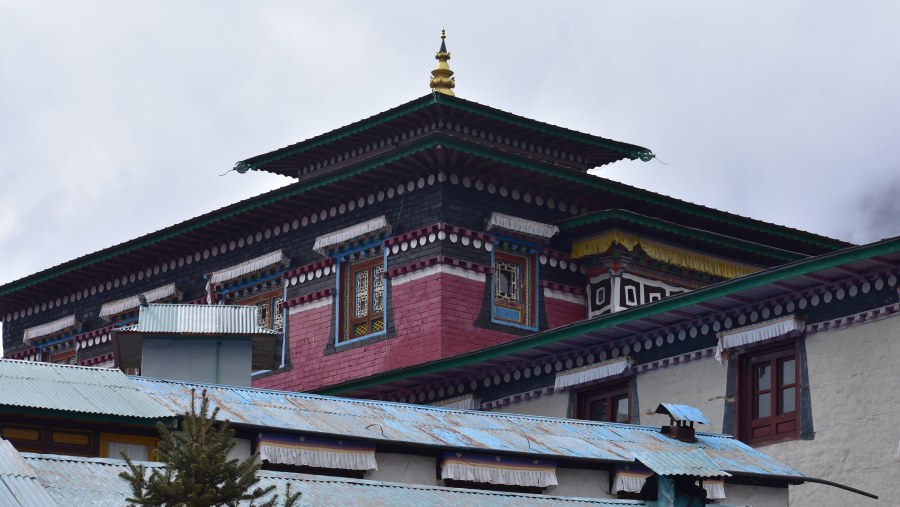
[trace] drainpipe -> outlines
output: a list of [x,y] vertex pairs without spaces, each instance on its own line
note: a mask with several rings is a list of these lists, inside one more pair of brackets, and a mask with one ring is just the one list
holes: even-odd
[[289,282],[285,279],[283,283],[282,312],[283,313],[282,320],[282,340],[281,363],[278,369],[283,369],[285,366],[286,344],[288,339],[289,333],[288,311],[285,305],[287,301],[288,289]]
[[220,383],[220,357],[221,341],[217,341],[215,369],[215,383],[218,384]]

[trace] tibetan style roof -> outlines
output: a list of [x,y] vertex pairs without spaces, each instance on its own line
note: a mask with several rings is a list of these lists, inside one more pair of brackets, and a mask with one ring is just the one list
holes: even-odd
[[[641,148],[526,120],[457,98],[428,96],[366,121],[269,154],[245,160],[239,167],[301,172],[300,181],[42,271],[0,286],[0,320],[15,311],[71,294],[82,293],[98,283],[148,271],[148,267],[190,258],[199,259],[200,253],[254,233],[278,227],[284,230],[303,216],[329,209],[343,199],[351,200],[371,194],[373,188],[386,188],[434,176],[439,172],[511,185],[524,185],[565,197],[580,209],[592,209],[598,201],[611,208],[624,209],[648,217],[664,217],[667,221],[718,235],[742,238],[743,242],[767,246],[755,255],[772,257],[775,251],[815,256],[849,246],[845,242],[728,213],[637,188],[586,173],[586,168],[616,159],[641,157]],[[406,107],[419,115],[434,115],[435,131],[418,133],[423,117],[406,123]],[[328,158],[327,163],[312,163],[312,155]],[[776,256],[760,264],[767,265],[783,260]],[[526,139],[527,147],[512,138]],[[493,133],[502,126],[502,135]],[[416,134],[402,133],[410,128]]]
[[[323,394],[373,398],[430,384],[441,378],[477,378],[485,371],[497,372],[521,364],[559,354],[582,350],[593,345],[648,337],[649,333],[675,326],[690,327],[701,319],[748,307],[748,303],[795,295],[821,285],[848,281],[866,275],[873,279],[881,277],[900,266],[900,236],[874,243],[802,260],[696,290],[631,309],[573,323],[527,336],[507,343],[452,357],[315,390]],[[712,333],[708,347],[716,346],[715,337]],[[890,302],[897,302],[895,293]]]
[[300,393],[131,377],[132,381],[145,393],[171,412],[182,413],[190,408],[192,391],[206,390],[212,406],[220,408],[220,416],[235,425],[346,438],[355,438],[377,442],[480,452],[496,452],[563,460],[587,460],[609,463],[632,463],[640,453],[659,451],[678,453],[702,451],[723,471],[738,474],[756,474],[803,479],[802,474],[730,436],[697,432],[697,443],[688,443],[665,437],[657,427],[652,427],[500,413],[454,410],[425,406],[330,397]]
[[526,118],[460,98],[437,93],[432,93],[368,118],[301,142],[239,162],[234,168],[239,171],[260,170],[292,177],[301,177],[308,172],[327,171],[328,166],[357,158],[369,158],[394,143],[404,144],[439,133],[463,139],[478,140],[515,152],[526,153],[535,158],[542,158],[583,171],[623,159],[650,159],[654,156],[649,149],[580,132]]
[[[434,506],[479,507],[487,505],[501,507],[574,507],[639,506],[648,505],[642,501],[563,497],[393,483],[356,479],[347,479],[282,472],[258,471],[260,488],[274,485],[279,495],[289,483],[293,492],[301,492],[301,504],[320,506]],[[104,458],[86,458],[40,454],[22,453],[21,460],[28,465],[35,475],[30,484],[36,495],[33,502],[21,504],[38,506],[91,505],[101,507],[120,507],[131,494],[128,483],[117,476],[128,468],[123,460]],[[0,504],[15,506],[21,505],[16,503],[4,503],[4,492],[0,492]],[[36,501],[40,493],[42,498],[52,499],[52,503]],[[155,463],[142,463],[150,467],[160,466]]]
[[0,361],[0,406],[38,409],[143,419],[156,419],[175,415],[142,391],[119,370],[101,368],[74,366],[4,359]]

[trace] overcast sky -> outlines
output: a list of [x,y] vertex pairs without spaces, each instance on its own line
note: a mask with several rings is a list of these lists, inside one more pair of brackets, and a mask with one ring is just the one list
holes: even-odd
[[664,162],[623,161],[596,171],[600,175],[690,201],[859,243],[900,234],[900,152],[900,2],[752,1],[742,2],[522,2],[263,2],[107,1],[52,2],[0,0],[0,284],[173,224],[291,182],[288,178],[261,173],[226,173],[235,162],[325,132],[426,94],[442,27],[446,26],[458,96],[531,118],[648,147]]

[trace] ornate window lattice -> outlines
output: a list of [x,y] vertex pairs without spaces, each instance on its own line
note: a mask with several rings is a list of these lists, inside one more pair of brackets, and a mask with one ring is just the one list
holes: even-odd
[[385,330],[384,321],[384,262],[380,248],[375,247],[355,254],[349,258],[342,261],[342,309],[339,341],[347,341]]
[[282,331],[283,327],[283,295],[280,295],[273,299],[272,324],[272,329],[276,331]]
[[497,261],[495,269],[495,299],[516,303],[520,302],[520,289],[519,285],[521,265],[514,263],[502,261]]
[[517,324],[529,327],[536,327],[537,323],[536,310],[536,279],[535,256],[534,252],[526,246],[502,240],[497,246],[494,255],[494,273],[493,318],[496,322]]
[[264,327],[268,328],[270,323],[270,313],[269,311],[271,302],[268,299],[263,301],[256,303],[257,309],[257,323],[260,327]]

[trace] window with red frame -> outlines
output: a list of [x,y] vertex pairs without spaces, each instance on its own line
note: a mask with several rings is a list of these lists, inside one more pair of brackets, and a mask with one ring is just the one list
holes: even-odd
[[576,394],[576,418],[595,421],[607,422],[630,423],[631,419],[629,391],[627,385],[616,385],[618,386],[587,390]]
[[799,364],[796,346],[792,347],[745,354],[740,359],[739,379],[740,435],[742,440],[753,445],[799,438],[799,409],[800,403]]

